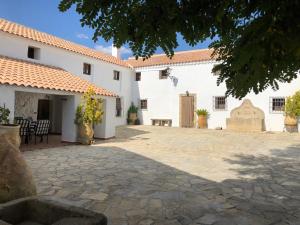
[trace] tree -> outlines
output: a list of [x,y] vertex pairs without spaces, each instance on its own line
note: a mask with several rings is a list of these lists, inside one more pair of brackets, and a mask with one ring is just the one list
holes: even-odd
[[296,78],[300,65],[300,0],[267,0],[263,1],[253,0],[226,0],[222,1],[212,0],[129,0],[62,0],[58,8],[64,12],[75,4],[76,10],[82,16],[81,21],[82,26],[88,26],[95,30],[93,40],[96,41],[101,35],[106,41],[113,39],[114,44],[119,47],[125,44],[129,45],[135,57],[149,58],[159,46],[170,58],[174,54],[174,50],[178,45],[176,34],[180,33],[188,44],[192,46],[208,38],[215,39],[210,46],[214,51],[214,56],[218,63],[213,70],[220,73],[218,84],[225,82],[227,89],[226,95],[230,95],[241,98],[251,91],[258,93],[270,87],[276,90],[279,82],[289,82]]

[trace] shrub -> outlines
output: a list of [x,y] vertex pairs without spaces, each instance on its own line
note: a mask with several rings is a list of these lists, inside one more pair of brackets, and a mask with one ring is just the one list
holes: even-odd
[[5,108],[5,104],[2,108],[0,105],[0,124],[8,124],[9,122],[9,118],[10,110],[7,108]]
[[197,116],[205,116],[209,117],[209,112],[205,109],[197,109],[196,112]]
[[135,103],[132,102],[128,110],[128,117],[129,119],[129,114],[132,113],[137,113],[138,111],[138,107],[133,104]]
[[85,124],[97,124],[102,122],[103,114],[103,100],[96,97],[95,91],[90,87],[88,90],[82,97],[81,103],[78,106],[76,110],[76,114],[74,122],[78,125]]
[[293,117],[299,117],[300,115],[300,91],[298,91],[293,95],[288,97],[286,100],[284,112],[285,112],[285,115]]

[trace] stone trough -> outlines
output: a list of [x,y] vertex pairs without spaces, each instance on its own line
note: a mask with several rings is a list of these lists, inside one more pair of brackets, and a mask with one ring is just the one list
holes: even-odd
[[107,218],[102,214],[97,213],[87,210],[66,204],[61,201],[55,199],[36,197],[29,197],[7,202],[9,203],[0,204],[0,225],[107,225]]

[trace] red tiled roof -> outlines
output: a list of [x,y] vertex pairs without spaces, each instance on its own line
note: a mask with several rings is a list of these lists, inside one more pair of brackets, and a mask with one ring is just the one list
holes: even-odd
[[0,31],[30,39],[34,41],[40,42],[49,45],[60,48],[77,53],[90,57],[110,63],[115,64],[121,66],[129,67],[129,65],[124,61],[113,56],[109,55],[103,53],[86,47],[57,37],[34,29],[29,28],[19,24],[0,18]]
[[92,87],[98,95],[109,96],[113,97],[118,96],[112,92],[102,88],[96,86],[90,82],[72,74],[60,68],[36,63],[26,61],[7,57],[0,55],[0,84],[14,85],[28,87],[48,89],[83,93],[90,87]]
[[136,59],[132,57],[127,60],[127,63],[131,65],[136,68],[139,67],[144,67],[160,65],[172,64],[181,63],[186,63],[204,61],[209,61],[215,59],[210,55],[214,52],[213,51],[212,49],[201,49],[197,50],[185,51],[179,52],[175,52],[175,53],[172,59],[168,58],[165,54],[158,55],[154,55],[150,58],[145,60],[141,59],[136,60]]

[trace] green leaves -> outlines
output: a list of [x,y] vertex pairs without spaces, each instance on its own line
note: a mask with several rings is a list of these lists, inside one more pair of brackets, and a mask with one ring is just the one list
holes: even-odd
[[2,108],[0,105],[0,124],[8,124],[9,122],[9,118],[10,110],[7,108],[5,108],[5,104]]
[[297,91],[293,96],[289,96],[286,100],[285,106],[285,110],[284,110],[286,115],[288,116],[295,117],[299,117],[300,115],[300,91]]
[[279,82],[290,82],[297,77],[297,73],[300,68],[300,1],[280,0],[265,1],[201,0],[153,0],[149,1],[135,0],[62,0],[58,8],[63,12],[69,9],[72,5],[76,5],[76,11],[82,16],[81,21],[82,26],[88,26],[95,30],[93,38],[95,42],[101,36],[107,41],[112,39],[117,48],[127,43],[136,58],[141,57],[145,59],[151,57],[159,47],[171,58],[174,53],[174,49],[178,46],[177,34],[181,34],[185,41],[192,46],[208,38],[216,40],[209,46],[215,49],[215,54],[218,64],[216,68],[220,73],[218,84],[225,82],[227,89],[226,95],[231,95],[238,98],[242,98],[249,92],[259,93],[269,87],[277,90]]

